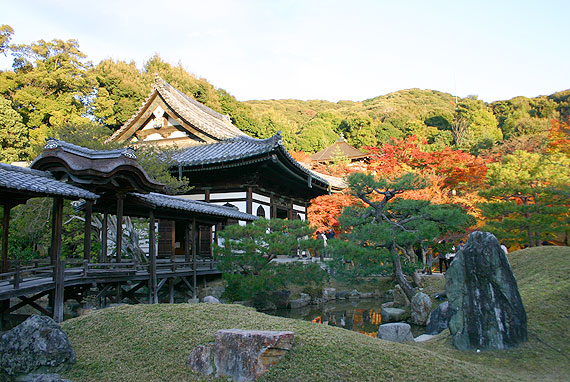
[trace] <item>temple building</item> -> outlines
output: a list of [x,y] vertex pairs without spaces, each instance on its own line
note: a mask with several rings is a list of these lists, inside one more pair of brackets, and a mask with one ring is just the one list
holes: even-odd
[[110,137],[110,141],[129,142],[135,145],[140,144],[175,145],[180,148],[172,168],[173,175],[189,178],[193,189],[185,195],[178,195],[184,198],[233,207],[243,212],[266,218],[306,219],[308,206],[312,198],[341,190],[346,186],[341,179],[327,176],[314,172],[292,158],[283,145],[280,133],[266,139],[252,138],[233,125],[229,116],[218,113],[178,90],[157,76],[152,91],[138,111],[118,130]]

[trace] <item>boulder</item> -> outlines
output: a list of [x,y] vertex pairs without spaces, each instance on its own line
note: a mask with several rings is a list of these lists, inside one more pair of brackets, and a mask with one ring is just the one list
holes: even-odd
[[412,323],[416,325],[425,326],[428,319],[431,311],[432,303],[430,297],[424,293],[418,292],[412,297],[411,304],[411,317]]
[[354,289],[349,293],[348,298],[349,299],[360,299],[360,293],[355,289]]
[[282,359],[292,347],[294,340],[294,333],[289,331],[251,331],[235,329],[216,331],[214,344],[201,345],[192,351],[187,362],[194,371],[207,375],[215,373],[215,377],[229,377],[234,381],[240,382],[253,381]]
[[198,297],[202,299],[206,297],[207,296],[212,296],[218,299],[220,299],[223,294],[225,291],[225,287],[221,285],[214,285],[199,289]]
[[407,314],[406,310],[397,308],[382,308],[381,311],[381,322],[383,323],[387,323],[403,321],[406,317],[407,319]]
[[52,319],[46,316],[34,315],[0,337],[0,372],[12,378],[21,377],[28,374],[57,373],[69,370],[75,362],[75,354],[66,335],[58,324]]
[[53,374],[30,374],[22,378],[18,378],[18,382],[71,382],[71,381],[67,379],[63,379],[59,374],[55,374],[51,373]]
[[414,339],[415,342],[424,342],[429,340],[435,337],[435,335],[423,334],[415,338]]
[[392,301],[384,303],[381,304],[381,308],[390,308],[394,307],[394,302]]
[[395,285],[393,296],[394,306],[401,307],[408,307],[410,304],[408,297],[405,294],[403,290],[400,286],[401,285]]
[[413,272],[411,275],[412,281],[414,285],[418,288],[423,288],[424,286],[423,277],[422,279],[421,275],[416,272]]
[[322,294],[323,299],[328,300],[326,301],[334,300],[336,297],[336,289],[334,288],[324,288],[323,291],[323,296]]
[[299,299],[290,300],[290,305],[291,309],[299,308],[307,306],[311,301],[311,299],[309,295],[304,293],[301,293],[301,295]]
[[205,296],[203,300],[204,303],[216,304],[220,304],[220,302],[216,297],[212,296]]
[[337,292],[336,293],[336,299],[345,299],[347,298],[349,294],[348,291],[339,291]]
[[489,233],[476,231],[470,234],[468,241],[463,249],[456,257],[446,275],[446,291],[449,303],[450,316],[449,327],[455,347],[461,350],[476,349],[505,349],[514,347],[528,340],[526,315],[518,289],[517,283],[507,258],[495,236]]
[[428,319],[426,327],[426,334],[434,335],[438,334],[444,330],[448,328],[449,316],[449,303],[446,301],[438,306],[435,310],[432,311]]
[[383,293],[382,298],[386,299],[387,300],[393,300],[394,296],[394,289],[390,289],[388,290],[387,290]]
[[383,324],[379,326],[377,337],[384,340],[394,342],[403,342],[414,341],[410,325],[405,323],[390,323],[386,324]]

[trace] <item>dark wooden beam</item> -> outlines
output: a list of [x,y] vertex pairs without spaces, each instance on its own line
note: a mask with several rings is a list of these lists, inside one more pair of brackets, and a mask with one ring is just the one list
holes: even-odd
[[188,220],[183,223],[184,224],[185,234],[184,241],[185,239],[184,248],[185,258],[185,262],[188,263],[190,262],[190,227],[191,229],[189,222],[188,224]]
[[84,260],[90,261],[91,255],[91,234],[92,214],[93,200],[87,200],[85,210],[85,218],[84,241]]
[[[54,198],[53,204],[52,225],[51,246],[51,250],[50,255],[51,265],[56,266],[61,253],[62,240],[61,240],[63,220],[63,198]],[[55,277],[55,271],[54,274]]]
[[4,273],[8,272],[9,269],[8,254],[9,226],[10,218],[11,205],[7,204],[3,204],[3,213],[2,226],[3,230],[2,233],[2,238],[1,257],[2,261],[1,272]]
[[106,213],[103,213],[103,217],[101,233],[101,257],[100,261],[103,263],[106,263],[108,259],[107,260],[108,236],[108,213],[104,212]]
[[55,290],[53,306],[53,319],[58,323],[63,321],[64,288],[65,261],[58,258],[56,265]]
[[197,264],[196,266],[197,247],[198,235],[195,217],[192,221],[192,258],[193,280],[193,299],[195,299],[197,295],[196,291],[197,283]]
[[252,214],[252,209],[253,195],[253,191],[252,187],[247,187],[246,196],[246,211],[248,214]]
[[117,208],[116,215],[117,219],[116,230],[116,262],[119,263],[121,262],[122,242],[123,231],[122,224],[123,216],[123,212],[124,194],[117,194]]
[[150,274],[149,303],[154,304],[158,303],[157,287],[156,268],[156,254],[155,231],[156,227],[154,212],[153,210],[150,210],[149,215],[149,252],[150,262],[149,268]]

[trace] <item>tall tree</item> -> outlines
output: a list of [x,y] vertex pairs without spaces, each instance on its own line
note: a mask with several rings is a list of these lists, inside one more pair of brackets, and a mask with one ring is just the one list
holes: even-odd
[[9,100],[0,97],[0,146],[2,149],[0,152],[0,161],[7,162],[25,160],[29,158],[29,154],[28,150],[29,146],[28,137],[28,132],[26,127],[22,122],[22,117],[17,111],[13,109]]
[[[431,241],[446,233],[463,231],[474,223],[474,219],[461,208],[451,205],[438,205],[426,200],[403,199],[398,196],[406,191],[424,189],[427,185],[426,180],[413,173],[407,173],[391,179],[385,178],[377,179],[371,174],[356,173],[349,176],[348,180],[352,194],[363,202],[366,207],[351,207],[344,210],[340,220],[342,229],[348,233],[341,237],[347,239],[330,242],[336,257],[343,256],[343,261],[350,260],[354,263],[353,270],[358,277],[375,272],[381,267],[389,268],[388,264],[392,264],[396,279],[408,297],[412,298],[415,292],[405,278],[401,262],[400,253],[408,255],[409,260],[413,261],[413,246],[427,241]],[[343,266],[336,269],[342,270]]]
[[563,196],[570,194],[570,156],[560,152],[548,153],[531,153],[524,151],[517,151],[513,154],[505,155],[502,161],[489,166],[487,177],[487,188],[481,191],[482,195],[489,201],[480,205],[487,220],[485,226],[499,237],[515,244],[534,246],[539,245],[542,241],[554,238],[557,234],[567,230],[568,202],[568,198]]

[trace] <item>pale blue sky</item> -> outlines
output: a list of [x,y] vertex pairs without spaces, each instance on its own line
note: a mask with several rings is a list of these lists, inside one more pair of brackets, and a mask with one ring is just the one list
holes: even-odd
[[[568,28],[570,1],[500,1],[436,1],[358,1],[265,0],[141,1],[102,0],[86,2],[65,0],[45,1],[1,1],[0,24],[10,24],[16,31],[12,42],[27,43],[41,39],[78,39],[81,49],[94,64],[106,58],[135,61],[139,67],[155,53],[171,63],[180,63],[189,71],[228,91],[239,100],[292,98],[358,101],[406,88],[434,89],[462,96],[475,95],[488,102],[520,95],[532,97],[570,88],[570,56]],[[0,69],[10,68],[11,60],[0,58]]]

